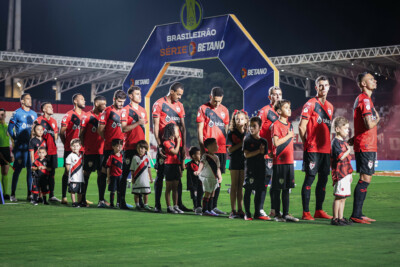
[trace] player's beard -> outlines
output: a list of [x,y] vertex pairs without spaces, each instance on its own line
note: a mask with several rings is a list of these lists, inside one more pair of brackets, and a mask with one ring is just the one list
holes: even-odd
[[81,109],[84,109],[85,107],[85,105],[83,105],[77,104],[77,107]]

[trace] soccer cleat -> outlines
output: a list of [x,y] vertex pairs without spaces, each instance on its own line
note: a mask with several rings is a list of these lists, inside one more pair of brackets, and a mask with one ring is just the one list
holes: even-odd
[[79,203],[75,202],[73,204],[72,202],[72,207],[79,208],[80,208],[80,207]]
[[18,201],[15,196],[10,195],[12,196],[10,196],[10,201],[13,202],[18,202]]
[[195,210],[195,214],[198,215],[202,215],[202,208],[201,207],[197,207]]
[[48,201],[53,202],[60,202],[62,201],[54,196],[48,199],[50,200]]
[[181,210],[178,206],[174,206],[173,208],[177,213],[182,214],[185,212]]
[[135,210],[139,211],[143,210],[142,209],[140,205],[136,205],[135,208]]
[[365,221],[372,222],[376,222],[376,220],[374,219],[372,219],[366,216],[361,216],[361,218]]
[[38,204],[38,202],[37,202],[33,200],[31,202],[29,202],[35,206],[39,205]]
[[33,198],[33,196],[32,195],[28,195],[26,199],[29,203]]
[[371,224],[371,223],[360,218],[352,217],[350,217],[350,220],[355,223],[366,224]]
[[187,212],[193,212],[193,210],[187,208],[186,206],[182,205],[180,207],[179,205],[179,209],[182,211]]
[[211,212],[207,210],[202,214],[205,216],[213,216]]
[[178,213],[173,207],[169,206],[167,209],[167,213],[177,214]]
[[229,219],[232,219],[239,218],[239,215],[235,212],[232,211],[229,216]]
[[63,204],[67,205],[68,203],[67,199],[65,196],[63,199],[62,197],[61,204]]
[[211,211],[213,211],[217,214],[224,215],[227,213],[225,212],[224,212],[218,209],[219,208],[215,208]]
[[245,214],[243,210],[239,210],[237,213],[237,214],[239,217],[240,218],[244,219]]
[[50,205],[49,202],[48,203],[45,199],[42,203],[45,205]]
[[347,218],[343,218],[339,220],[342,221],[340,222],[346,225],[351,225],[354,223],[350,220],[345,219]]
[[274,220],[277,222],[286,222],[286,220],[280,215],[278,215],[274,217]]
[[264,210],[262,208],[259,212],[261,216],[268,216]]
[[333,219],[332,217],[330,224],[336,226],[338,226],[338,219],[337,218]]
[[330,219],[334,218],[333,217],[333,216],[328,215],[325,211],[321,210],[316,210],[314,216],[314,218]]
[[106,206],[103,200],[99,201],[99,202],[97,207],[100,208],[105,208]]
[[86,204],[91,205],[94,203],[88,200],[86,200]]
[[300,220],[297,218],[292,216],[292,215],[289,214],[283,217],[286,221],[294,222],[298,222]]
[[126,206],[129,208],[133,208],[133,205],[131,205],[127,203],[126,202]]
[[154,210],[155,213],[162,213],[162,209],[160,208],[155,207]]
[[121,204],[119,207],[119,209],[124,210],[129,210],[128,206],[125,204]]
[[6,194],[5,196],[4,194],[4,200],[10,200],[10,195]]
[[148,204],[145,204],[143,208],[144,210],[148,211],[152,211],[152,210]]
[[305,212],[303,211],[302,221],[303,220],[316,220],[311,216],[310,212]]
[[245,213],[244,220],[248,221],[252,221],[253,219],[250,214],[248,217]]
[[219,216],[219,214],[218,214],[213,210],[211,210],[210,213],[212,216]]
[[257,216],[259,217],[254,217],[255,220],[260,220],[267,221],[271,220],[270,217],[266,216]]

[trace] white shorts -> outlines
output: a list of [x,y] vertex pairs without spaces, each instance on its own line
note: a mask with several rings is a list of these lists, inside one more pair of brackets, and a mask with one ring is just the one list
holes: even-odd
[[217,189],[219,185],[218,184],[218,180],[213,177],[211,178],[199,176],[199,178],[202,182],[203,186],[203,191],[206,192],[211,193]]
[[347,197],[351,195],[351,184],[353,179],[352,178],[352,174],[349,174],[337,182],[334,186],[334,196],[343,197]]

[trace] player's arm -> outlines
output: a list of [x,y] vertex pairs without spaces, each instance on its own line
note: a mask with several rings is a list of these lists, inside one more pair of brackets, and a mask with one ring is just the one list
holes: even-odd
[[148,170],[150,183],[153,183],[152,174],[151,173],[151,169],[149,166]]
[[80,130],[79,134],[79,138],[82,144],[84,144],[84,138],[86,131],[86,127],[81,127]]
[[343,154],[340,159],[341,161],[348,157],[349,156],[351,151],[350,147],[347,147],[347,151],[343,153]]
[[198,141],[200,146],[201,152],[202,153],[206,152],[205,151],[203,137],[204,122],[199,122],[197,123],[197,127]]
[[[184,120],[184,118],[181,118],[181,124],[180,129],[182,136],[182,144],[183,148],[187,147],[186,146],[186,128]],[[182,152],[183,154],[184,157],[185,155],[185,150],[184,148]]]
[[139,115],[139,120],[136,122],[130,125],[128,125],[126,121],[122,122],[121,125],[122,132],[128,132],[132,130],[138,126],[141,125],[145,125],[146,121],[141,117]]
[[303,145],[305,144],[306,140],[306,131],[309,120],[302,118],[301,119],[299,125],[299,135],[302,141]]
[[105,139],[104,133],[105,131],[105,125],[101,124],[99,124],[97,131],[100,136],[104,139]]
[[177,141],[175,147],[171,149],[170,147],[169,151],[174,155],[178,155],[179,153],[181,141],[181,138],[179,137],[178,136]]
[[234,146],[229,146],[227,149],[228,152],[231,153],[232,153],[237,150],[242,148],[243,142],[243,140],[237,144],[233,145]]
[[221,183],[222,181],[222,174],[220,168],[218,168],[217,173],[218,179],[218,183]]
[[374,108],[376,116],[376,120],[374,120],[372,119],[372,115],[368,115],[364,117],[364,123],[367,129],[372,129],[377,126],[380,120],[380,118],[378,112],[376,112],[375,108]]
[[65,164],[65,169],[68,174],[71,167],[71,164]]
[[245,158],[250,158],[258,155],[259,154],[264,154],[264,152],[261,152],[261,147],[265,147],[262,145],[261,144],[260,149],[253,151],[244,150],[244,154]]
[[161,147],[162,143],[159,137],[159,130],[160,118],[158,117],[153,117],[153,124],[154,134],[158,147]]
[[34,162],[34,151],[33,150],[29,150],[30,158],[31,158],[31,162]]
[[66,135],[65,137],[67,127],[66,126],[62,126],[60,130],[60,138],[63,144],[65,144],[66,139]]
[[198,176],[201,172],[204,166],[203,162],[200,162],[198,170],[194,172],[194,175]]
[[10,120],[8,126],[7,130],[8,134],[11,138],[13,142],[15,141],[16,137],[16,135],[14,129],[16,124],[15,123],[16,115],[14,114]]
[[290,130],[288,134],[284,137],[280,138],[278,136],[274,135],[272,140],[275,147],[277,147],[281,145],[287,141],[291,138],[295,137],[294,136],[294,134],[293,130]]

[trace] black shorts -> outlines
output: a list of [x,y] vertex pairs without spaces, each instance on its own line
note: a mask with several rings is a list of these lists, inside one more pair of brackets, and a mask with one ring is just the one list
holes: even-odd
[[103,155],[97,154],[91,154],[89,155],[84,155],[83,160],[83,169],[84,171],[89,173],[97,171],[101,171],[102,166],[101,164],[103,160]]
[[47,155],[48,163],[47,167],[51,168],[53,172],[56,168],[58,168],[58,158],[57,154],[53,155]]
[[6,163],[1,157],[0,160],[0,166],[4,166],[11,162],[11,158],[10,147],[0,147],[0,152],[7,161],[9,163]]
[[268,159],[270,158],[266,159],[265,160],[265,166],[266,174],[264,175],[271,177],[273,173],[273,159]]
[[375,172],[375,165],[377,152],[355,152],[356,162],[356,168],[358,173],[372,176]]
[[84,183],[82,182],[70,182],[68,185],[68,192],[71,193],[76,193],[81,194],[82,192]]
[[245,177],[243,187],[244,188],[247,190],[265,190],[266,186],[265,182],[266,182],[265,176],[263,177],[254,177],[245,175]]
[[70,153],[71,155],[72,151],[65,151],[64,149],[64,155],[63,156],[64,162],[64,166],[65,168],[65,163],[66,159],[69,155]]
[[306,152],[304,152],[303,157],[303,162],[302,171],[306,172],[306,174],[314,176],[318,173],[318,174],[323,175],[329,175],[330,171],[330,154],[328,153]]
[[45,175],[42,175],[39,179],[39,183],[40,189],[43,195],[48,194],[50,193],[50,189],[49,176]]
[[240,151],[240,153],[232,153],[229,164],[229,170],[244,170],[244,162],[245,158],[244,157],[243,152]]
[[34,194],[39,194],[40,192],[40,178],[33,176],[32,179],[31,192]]
[[138,154],[137,151],[138,150],[126,150],[125,152],[124,150],[123,163],[123,173],[122,177],[128,177],[130,170],[131,162],[134,156]]
[[179,181],[181,178],[182,173],[181,170],[181,165],[179,164],[164,164],[164,174],[167,182],[168,181]]
[[292,164],[275,164],[273,167],[273,173],[271,187],[273,189],[285,189],[294,188],[295,183],[294,174],[294,165]]
[[120,176],[110,176],[110,181],[108,187],[108,191],[113,192],[118,191],[118,186],[122,177]]
[[[220,162],[220,166],[221,174],[224,174],[225,173],[226,165],[226,153],[215,153],[216,156],[218,156]],[[244,170],[244,167],[243,168]]]
[[107,165],[107,161],[109,157],[113,152],[113,150],[104,150],[103,155],[102,162],[101,166],[105,168],[107,168],[106,163]]

